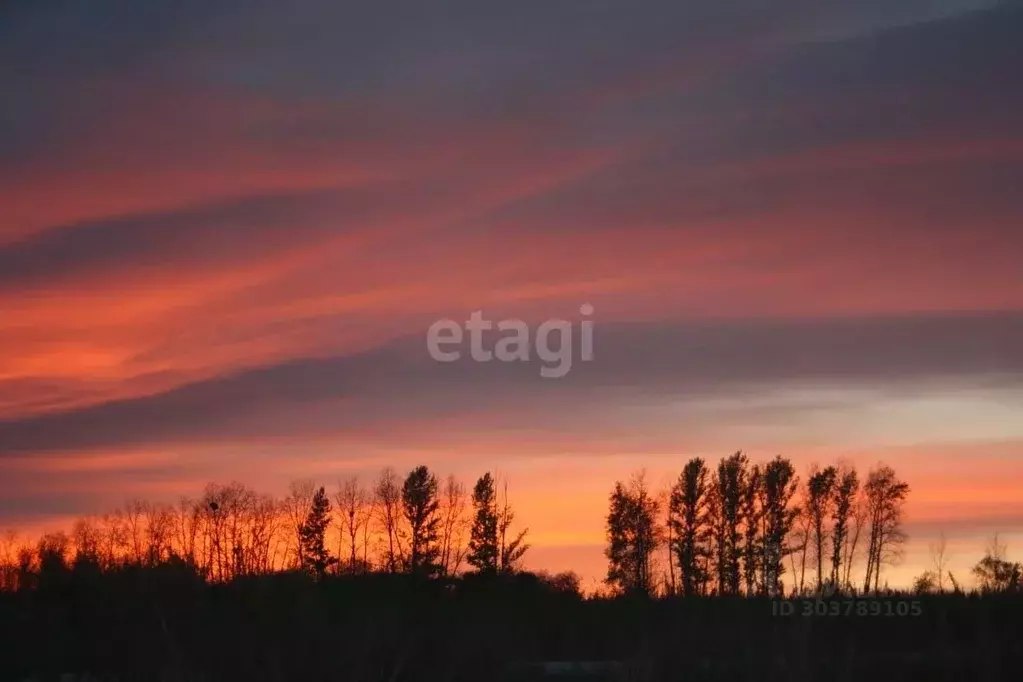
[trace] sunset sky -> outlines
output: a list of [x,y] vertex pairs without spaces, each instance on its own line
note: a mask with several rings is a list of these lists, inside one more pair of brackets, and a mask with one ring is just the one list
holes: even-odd
[[[603,576],[604,516],[612,484],[643,467],[657,488],[677,476],[689,456],[717,459],[742,448],[757,462],[783,453],[803,475],[812,462],[890,463],[909,484],[907,561],[884,575],[899,585],[928,567],[927,546],[941,531],[948,535],[954,573],[965,578],[991,533],[999,531],[1016,560],[1023,552],[1023,4],[960,0],[707,0],[340,3],[328,0],[155,0],[151,2],[37,0],[0,6],[0,527],[31,533],[68,526],[75,516],[105,511],[133,497],[167,501],[231,479],[274,494],[302,476],[332,487],[340,477],[424,464],[471,482],[487,469],[507,475],[520,522],[531,529],[530,567],[577,570],[589,584]],[[582,304],[593,305],[595,357],[557,380],[540,377],[541,363],[437,363],[427,354],[426,329],[439,318],[564,319],[579,323]]]

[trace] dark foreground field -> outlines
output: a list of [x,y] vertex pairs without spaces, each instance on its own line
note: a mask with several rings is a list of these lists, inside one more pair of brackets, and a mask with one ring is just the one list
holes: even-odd
[[[587,600],[528,574],[502,580],[418,581],[400,576],[329,578],[320,584],[298,573],[239,579],[227,585],[208,585],[183,568],[168,566],[152,569],[128,569],[112,574],[77,572],[37,589],[0,595],[0,679],[57,679],[70,672],[113,680],[351,681],[569,679],[571,665],[543,666],[542,661],[609,661],[604,678],[647,680],[966,680],[1023,679],[1023,599],[1019,596],[895,595],[864,599],[870,610],[842,600],[823,615],[804,616],[805,603],[795,602],[793,615],[783,616],[777,602],[765,599],[641,599]],[[912,613],[899,616],[898,602],[918,602]],[[588,664],[593,676],[602,666]]]

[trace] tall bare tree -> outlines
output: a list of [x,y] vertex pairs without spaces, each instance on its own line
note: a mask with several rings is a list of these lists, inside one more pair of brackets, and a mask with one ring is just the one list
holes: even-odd
[[500,548],[498,569],[502,573],[512,573],[518,570],[521,560],[531,546],[524,541],[528,533],[528,528],[521,530],[513,537],[508,536],[515,517],[514,512],[510,504],[507,478],[502,478],[500,498],[498,504],[498,535]]
[[468,500],[465,486],[452,474],[446,478],[441,491],[441,549],[440,562],[444,576],[452,576],[457,574],[465,557],[467,548],[466,541],[468,526],[466,515]]
[[111,513],[104,514],[100,519],[100,524],[102,540],[101,557],[101,563],[104,568],[110,568],[122,561],[127,552],[128,542],[123,512],[118,509]]
[[805,579],[808,559],[810,551],[812,532],[812,520],[807,508],[807,495],[804,485],[802,498],[798,507],[798,513],[795,519],[790,545],[792,551],[789,556],[793,574],[793,588],[797,594],[803,594],[805,587]]
[[276,564],[275,557],[277,544],[280,540],[281,531],[283,526],[279,502],[271,496],[248,490],[245,496],[244,514],[247,536],[241,540],[244,550],[244,563],[243,570],[247,573],[263,574],[274,570]]
[[667,490],[662,490],[658,497],[659,504],[661,504],[665,515],[664,521],[665,547],[667,558],[668,575],[666,577],[666,596],[677,596],[680,592],[679,584],[676,572],[677,561],[676,556],[677,543],[676,538],[677,525],[674,521],[676,511],[673,512],[672,501],[672,495],[679,481],[674,481],[668,485]]
[[[336,506],[340,521],[339,528],[339,536],[347,545],[347,552],[348,558],[345,562],[348,571],[355,573],[366,569],[365,562],[359,560],[358,547],[360,532],[370,523],[370,495],[360,483],[357,476],[351,476],[338,483],[338,489],[335,496]],[[339,561],[343,560],[344,554],[339,551]]]
[[166,505],[150,503],[144,506],[145,530],[145,542],[144,561],[151,566],[156,565],[167,559],[170,553],[173,528],[173,516],[171,511]]
[[72,527],[71,538],[76,563],[83,563],[87,562],[96,565],[100,564],[101,549],[103,540],[101,530],[92,518],[80,518],[75,521]]
[[929,544],[929,551],[935,577],[935,586],[939,592],[944,592],[945,584],[945,574],[947,573],[949,560],[947,553],[947,541],[944,532],[940,532],[938,538]]
[[173,543],[176,553],[185,561],[195,566],[199,566],[199,557],[197,553],[197,547],[202,511],[197,502],[187,497],[181,496],[174,508],[173,533]]
[[301,530],[307,518],[317,488],[314,481],[310,479],[296,479],[289,484],[288,493],[283,502],[284,509],[291,529],[292,566],[298,568],[303,565],[302,546],[302,535]]
[[377,501],[371,490],[366,490],[366,505],[364,511],[364,522],[362,525],[362,566],[368,571],[372,570],[373,566],[370,559],[370,540],[374,527],[373,521],[376,517]]
[[146,502],[138,499],[131,499],[125,505],[123,511],[124,528],[126,530],[130,553],[130,560],[136,564],[142,564],[145,557],[145,520],[148,506]]
[[[286,532],[289,540],[292,533],[290,511],[281,512],[281,505],[271,496],[258,493],[237,482],[226,484],[211,483],[206,486],[202,498],[196,506],[199,528],[196,555],[199,559],[197,563],[204,574],[214,580],[228,580],[237,576],[265,573],[277,567],[276,550],[282,531]],[[294,568],[290,546],[288,560],[281,563],[281,568]],[[185,516],[184,523],[191,524],[190,520]]]
[[861,485],[860,491],[853,504],[852,521],[852,526],[847,539],[847,546],[845,551],[843,584],[847,587],[852,586],[852,570],[860,553],[860,543],[869,520],[869,507],[864,490]]
[[381,472],[374,489],[375,505],[385,544],[384,551],[384,564],[388,572],[394,573],[400,570],[403,562],[403,535],[401,525],[401,503],[402,499],[400,483],[397,475],[391,467],[386,467]]

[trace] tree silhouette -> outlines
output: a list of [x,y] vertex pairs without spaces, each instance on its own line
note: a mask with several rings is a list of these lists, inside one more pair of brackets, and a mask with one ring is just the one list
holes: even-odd
[[791,551],[786,544],[799,510],[791,504],[796,494],[799,482],[793,466],[789,460],[778,456],[764,466],[763,485],[763,520],[764,518],[762,585],[765,592],[771,595],[781,594],[782,590],[781,578],[784,572],[784,558]]
[[69,569],[69,552],[70,542],[65,533],[61,532],[46,533],[39,541],[37,551],[39,570],[39,587],[44,588],[61,588],[65,582]]
[[873,590],[878,590],[882,565],[895,562],[901,555],[901,549],[906,540],[906,536],[902,528],[902,511],[909,488],[908,484],[898,479],[895,472],[891,467],[881,464],[871,471],[864,487],[867,503],[869,531],[868,553],[864,587],[864,592],[869,592],[873,580]]
[[402,498],[402,492],[399,486],[397,474],[392,468],[386,467],[381,472],[374,490],[376,509],[379,515],[380,524],[386,537],[385,563],[388,572],[395,573],[404,562],[403,535],[400,527]]
[[326,531],[331,521],[331,504],[324,488],[320,487],[314,494],[307,517],[300,527],[299,534],[304,567],[314,576],[321,579],[325,576],[327,569],[338,560],[330,556],[326,547]]
[[708,565],[711,554],[711,532],[709,510],[708,470],[703,459],[694,457],[685,466],[678,480],[672,488],[669,499],[668,525],[670,530],[672,561],[678,566],[682,595],[689,596],[703,593],[709,576]]
[[807,494],[803,485],[803,492],[801,500],[797,508],[798,512],[793,524],[793,530],[790,545],[790,563],[793,574],[793,591],[798,594],[804,594],[808,554],[809,554],[812,532],[812,524],[806,502]]
[[[335,500],[340,521],[339,536],[339,543],[347,542],[347,550],[348,558],[346,568],[349,572],[355,573],[366,569],[365,561],[360,562],[358,554],[358,544],[360,533],[371,520],[371,502],[369,494],[360,484],[358,477],[353,476],[339,482]],[[339,561],[341,561],[341,552],[339,551]]]
[[304,560],[302,552],[301,528],[307,517],[316,489],[314,482],[309,479],[293,480],[289,485],[288,493],[283,502],[288,519],[293,530],[294,550],[294,564],[299,567],[304,566]]
[[491,575],[497,573],[499,558],[497,500],[494,479],[488,471],[476,481],[472,495],[473,519],[470,537],[467,562],[481,574]]
[[[455,508],[426,466],[413,469],[400,490],[395,535],[410,547],[398,569],[417,576],[374,575],[372,570],[333,573],[324,537],[330,536],[331,502],[323,488],[315,488],[300,531],[302,571],[294,571],[291,514],[283,499],[260,494],[236,483],[208,485],[201,497],[172,504],[138,503],[115,514],[78,520],[69,535],[51,533],[38,542],[0,535],[0,660],[20,673],[14,679],[55,679],[58,670],[103,670],[124,679],[157,679],[166,667],[182,679],[255,679],[285,662],[295,679],[506,679],[498,662],[535,655],[581,660],[635,657],[649,662],[656,674],[641,679],[676,679],[692,668],[691,650],[699,652],[709,679],[790,679],[794,672],[782,661],[804,656],[813,669],[840,676],[852,666],[859,677],[891,670],[903,659],[935,654],[935,636],[948,656],[934,661],[936,669],[954,668],[957,680],[979,661],[998,672],[997,648],[1011,650],[1022,568],[1006,558],[1004,545],[995,540],[973,570],[977,588],[969,599],[941,594],[934,569],[919,576],[910,591],[866,601],[874,618],[836,618],[810,641],[798,618],[763,620],[775,605],[736,599],[704,599],[630,600],[620,595],[659,593],[654,562],[666,526],[672,528],[668,553],[679,569],[679,595],[705,596],[713,572],[711,531],[719,527],[710,510],[714,484],[741,481],[738,510],[739,596],[780,595],[797,512],[796,493],[808,490],[783,456],[753,465],[731,455],[712,470],[700,458],[688,461],[671,488],[662,517],[662,497],[648,493],[642,474],[616,484],[609,500],[606,591],[582,597],[578,575],[519,572],[492,581],[440,571],[446,513]],[[866,499],[870,586],[898,550],[900,508],[909,489],[889,468],[877,467],[857,495],[850,468],[838,469],[831,510],[830,563],[823,572],[828,582],[849,565],[860,501]],[[498,574],[502,566],[501,521],[515,516],[495,476],[484,473],[473,487],[469,563],[481,573]],[[355,535],[356,550],[374,547],[376,571],[387,572],[386,527],[371,525],[377,544]],[[347,563],[353,554],[346,513],[333,517]],[[346,669],[337,677],[337,642],[352,644],[342,649]],[[832,645],[855,648],[856,655],[835,657]],[[739,656],[734,632],[745,632]]]
[[619,592],[649,595],[653,593],[653,580],[651,558],[657,546],[658,536],[656,521],[658,514],[658,502],[648,493],[643,474],[639,473],[633,476],[628,487],[617,481],[611,495],[607,523],[608,544],[605,553],[609,561],[609,565],[605,583]]
[[714,527],[713,537],[715,545],[715,552],[718,593],[732,595],[740,594],[740,571],[742,551],[741,536],[743,494],[748,473],[748,457],[740,451],[720,462],[717,471],[717,476],[712,489],[712,515]]
[[519,562],[531,546],[524,541],[528,533],[528,528],[522,530],[514,538],[510,539],[508,533],[515,518],[515,514],[511,507],[508,495],[508,483],[506,479],[502,483],[502,498],[499,503],[498,520],[498,531],[500,551],[499,556],[499,571],[506,574],[515,572],[518,568]]
[[947,547],[947,541],[944,532],[940,532],[937,540],[929,544],[929,551],[933,567],[933,572],[936,582],[936,587],[938,592],[944,592],[944,576],[947,571],[948,562]]
[[834,500],[833,493],[838,474],[836,468],[831,465],[821,470],[816,468],[812,469],[807,481],[807,492],[806,501],[812,535],[812,544],[816,561],[817,589],[821,589],[824,583],[825,544],[827,537],[827,531],[825,527],[825,519],[830,516]]
[[938,581],[936,573],[931,570],[926,570],[914,579],[912,590],[917,595],[931,594],[940,591],[938,588]]
[[438,490],[439,485],[436,476],[429,472],[427,466],[421,465],[412,470],[407,476],[402,489],[402,510],[410,532],[409,544],[408,571],[418,575],[436,575],[442,568],[439,563],[440,551],[439,543],[440,529]]
[[763,471],[755,464],[749,471],[743,482],[741,493],[741,516],[744,528],[742,552],[743,562],[743,580],[747,595],[756,594],[758,578],[762,575],[762,566],[765,555],[764,539],[761,524],[764,508],[762,504]]
[[16,531],[10,530],[0,536],[0,592],[17,590],[17,555],[19,548],[19,537]]
[[972,572],[977,580],[979,589],[983,592],[1012,592],[1019,591],[1023,585],[1023,566],[1017,562],[1011,562],[1006,559],[1006,549],[995,534],[985,550],[985,556],[973,567]]
[[841,571],[843,564],[843,553],[848,549],[850,525],[859,488],[859,480],[855,468],[845,467],[837,475],[837,483],[834,488],[834,497],[832,517],[833,521],[832,538],[832,555],[831,582],[837,587],[843,586],[843,577]]
[[[800,547],[793,520],[800,510],[791,504],[798,484],[790,462],[780,457],[754,466],[740,452],[723,459],[713,471],[699,458],[688,461],[663,502],[648,493],[640,475],[616,487],[608,517],[609,584],[619,592],[654,591],[653,551],[666,534],[670,566],[679,570],[678,595],[705,595],[712,576],[724,581],[724,594],[780,594],[784,558]],[[155,567],[179,561],[207,581],[223,582],[292,568],[295,554],[303,556],[302,568],[320,579],[336,561],[319,540],[329,532],[331,502],[314,486],[296,549],[288,540],[296,504],[305,498],[306,481],[278,500],[236,484],[209,484],[199,499],[181,498],[174,506],[133,500],[116,513],[75,521],[66,544],[66,567],[112,572],[128,566]],[[375,550],[376,566],[390,571],[392,556],[398,570],[455,577],[462,550],[453,528],[462,522],[459,482],[449,476],[443,491],[426,467],[417,467],[400,488],[391,469],[384,471],[381,498],[398,499],[391,525],[367,523],[372,510],[366,492],[353,479],[339,484],[337,529],[346,564],[360,566],[360,572],[371,572],[370,547]],[[878,568],[896,559],[903,536],[900,525],[901,506],[909,489],[886,467],[877,467],[859,493],[855,469],[828,467],[837,470],[830,503],[832,525],[829,531],[821,517],[821,536],[830,535],[830,571],[821,571],[834,583],[847,586],[860,526],[870,535],[867,565],[871,587],[879,585]],[[487,473],[473,487],[471,524],[467,522],[469,564],[480,573],[511,571],[527,547],[524,533],[509,532],[514,517],[505,486]],[[10,540],[0,544],[0,586],[34,585],[40,574],[40,547],[33,545],[24,553]],[[977,583],[990,586],[1011,583],[1013,566],[995,553],[978,564]],[[815,485],[801,488],[820,497],[828,487],[817,483],[828,469],[815,472]],[[939,591],[944,569],[934,574]],[[663,518],[656,516],[662,502],[667,512]],[[733,491],[738,491],[738,505],[732,505]]]
[[848,588],[852,588],[852,570],[858,556],[862,537],[869,521],[869,508],[866,494],[861,484],[858,494],[853,501],[852,522],[852,527],[849,533],[845,551],[843,584]]
[[459,571],[467,551],[466,539],[465,535],[467,524],[465,516],[467,503],[465,486],[451,473],[445,480],[442,491],[441,518],[441,549],[440,562],[444,576],[455,576]]

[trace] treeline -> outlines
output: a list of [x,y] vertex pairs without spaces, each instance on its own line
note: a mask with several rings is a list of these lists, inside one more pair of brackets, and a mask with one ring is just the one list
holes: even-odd
[[[315,579],[383,573],[449,579],[470,572],[485,575],[516,574],[529,547],[526,529],[517,529],[506,482],[487,472],[469,490],[452,474],[442,480],[425,466],[417,466],[402,478],[392,467],[384,468],[373,482],[347,477],[330,493],[310,480],[293,481],[283,497],[260,494],[238,483],[208,485],[199,499],[183,497],[175,504],[156,504],[135,500],[109,514],[77,520],[70,532],[47,533],[33,545],[22,545],[12,532],[0,541],[0,592],[34,588],[45,577],[78,568],[99,571],[180,563],[206,583],[225,583],[237,578],[301,570]],[[903,527],[903,511],[910,489],[891,467],[879,463],[862,479],[856,468],[846,463],[823,467],[814,464],[802,479],[786,457],[755,464],[739,451],[712,467],[700,457],[689,460],[668,490],[651,491],[642,472],[613,486],[606,519],[607,595],[640,594],[651,596],[767,596],[878,592],[884,568],[900,561],[907,537]],[[1009,561],[996,537],[972,572],[980,591],[1017,591],[1021,583],[1021,564]],[[933,568],[920,575],[913,586],[917,594],[961,589],[948,569],[943,541],[932,549]],[[579,576],[570,572],[542,578],[558,589],[579,593]]]
[[[606,582],[615,592],[677,595],[776,596],[784,594],[786,573],[789,593],[805,593],[807,589],[856,592],[852,571],[860,554],[865,557],[862,592],[879,589],[883,567],[897,561],[907,538],[902,526],[903,509],[910,488],[889,466],[879,465],[869,472],[864,483],[852,465],[813,467],[802,482],[790,461],[780,456],[768,462],[753,464],[743,452],[736,452],[712,468],[701,458],[690,459],[666,494],[652,494],[641,472],[626,483],[617,482],[611,495],[607,523],[609,565]],[[666,565],[658,575],[658,551],[666,549]]]
[[70,532],[46,533],[34,546],[20,544],[15,533],[6,534],[0,553],[0,590],[30,589],[43,573],[85,566],[104,571],[130,566],[153,567],[168,563],[184,564],[208,582],[225,582],[241,577],[297,570],[319,577],[377,572],[412,574],[427,577],[453,577],[468,568],[484,575],[515,572],[528,548],[526,529],[514,530],[515,515],[508,497],[508,487],[488,472],[479,478],[470,494],[453,474],[442,481],[425,466],[417,466],[402,479],[392,468],[385,468],[370,485],[353,476],[339,482],[332,494],[308,480],[293,481],[283,498],[257,493],[239,483],[208,485],[199,499],[183,497],[175,504],[155,504],[135,499],[113,513],[77,520]]
[[[610,497],[606,522],[608,570],[605,582],[612,594],[764,597],[877,593],[882,587],[883,568],[900,562],[907,539],[903,526],[903,512],[910,488],[889,465],[877,464],[862,481],[857,469],[848,463],[824,467],[814,464],[802,480],[789,460],[780,456],[763,463],[753,463],[739,451],[711,468],[702,458],[691,458],[669,490],[654,494],[640,471],[627,482],[617,482]],[[972,571],[979,593],[1018,592],[1023,586],[1023,565],[1006,559],[1006,548],[995,536]],[[963,590],[949,569],[944,536],[930,547],[933,566],[915,579],[912,591],[919,595]],[[854,579],[853,570],[862,563],[862,574]]]
[[[402,476],[388,468],[372,481],[345,478],[332,492],[309,481],[294,482],[280,499],[257,493],[239,484],[209,485],[201,497],[167,505],[133,502],[112,513],[78,521],[70,533],[50,533],[31,546],[5,543],[0,595],[0,658],[4,679],[58,679],[69,671],[90,672],[104,679],[161,680],[517,680],[534,679],[520,664],[539,661],[612,659],[636,667],[635,679],[840,679],[866,677],[919,679],[924,668],[936,679],[961,679],[982,669],[991,680],[1019,667],[1020,569],[996,540],[975,569],[979,593],[964,594],[940,560],[917,581],[916,616],[868,617],[779,617],[774,597],[833,587],[846,594],[883,586],[883,568],[895,560],[904,540],[902,510],[909,487],[882,464],[861,477],[851,466],[814,467],[801,479],[784,457],[755,465],[739,452],[712,466],[697,458],[688,462],[668,490],[651,492],[641,474],[614,486],[608,508],[608,593],[583,599],[575,574],[540,575],[520,570],[528,535],[516,522],[506,483],[487,472],[469,490],[454,477],[440,479],[423,465]],[[953,583],[952,594],[930,595],[945,577]],[[886,594],[869,602],[882,606],[908,597]]]

